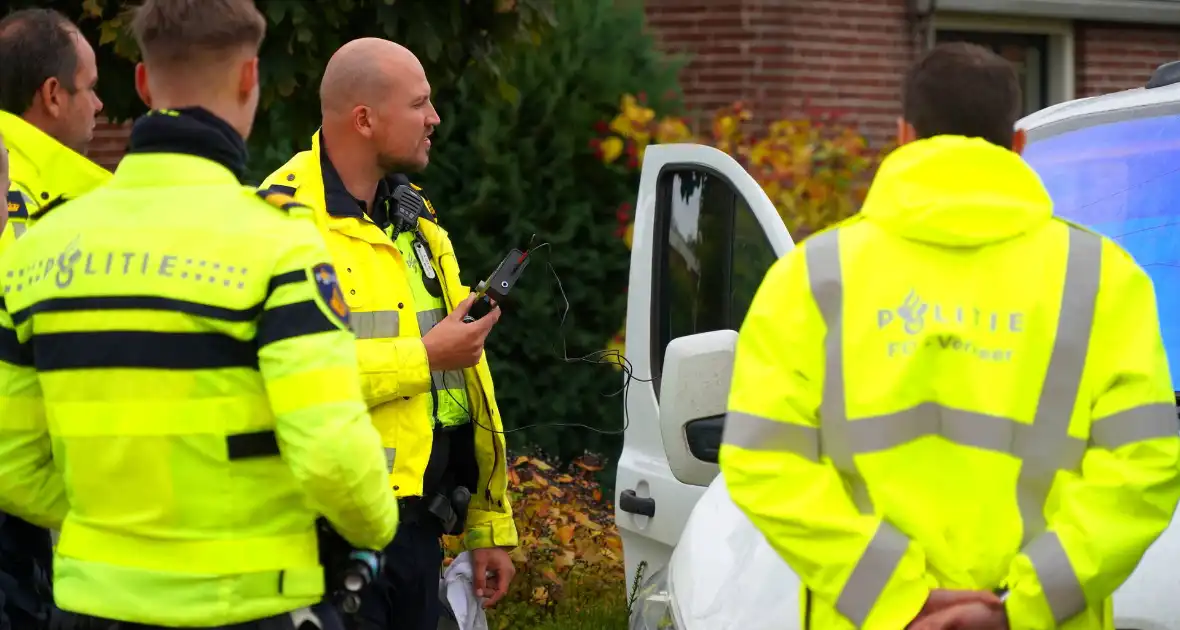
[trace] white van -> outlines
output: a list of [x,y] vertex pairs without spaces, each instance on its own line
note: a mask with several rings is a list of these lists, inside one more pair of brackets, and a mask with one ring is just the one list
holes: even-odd
[[[761,278],[774,261],[795,246],[791,236],[760,186],[729,156],[706,145],[655,145],[646,150],[636,209],[626,327],[626,354],[638,378],[652,377],[651,382],[632,382],[626,399],[628,426],[617,476],[616,519],[622,537],[629,586],[640,564],[646,565],[630,628],[634,630],[789,630],[799,628],[799,580],[732,503],[716,463],[724,419],[738,329]],[[1062,216],[1093,227],[1122,243],[1152,275],[1174,379],[1180,381],[1180,164],[1180,64],[1162,65],[1146,88],[1069,102],[1043,110],[1017,123],[1030,134],[1025,157],[1041,175]],[[1180,630],[1180,527],[1176,520],[1115,595],[1116,626],[1121,630]]]

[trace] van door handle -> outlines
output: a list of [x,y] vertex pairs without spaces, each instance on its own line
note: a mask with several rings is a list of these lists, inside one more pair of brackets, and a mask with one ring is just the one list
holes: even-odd
[[654,498],[644,498],[638,497],[633,489],[626,489],[621,492],[619,504],[620,509],[625,512],[650,517],[654,517],[656,505]]

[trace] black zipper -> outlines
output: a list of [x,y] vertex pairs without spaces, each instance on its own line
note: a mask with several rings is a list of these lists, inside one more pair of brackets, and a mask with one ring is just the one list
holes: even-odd
[[[433,372],[431,372],[430,383],[430,388],[432,399],[432,431],[440,426],[438,418],[439,404],[439,394],[433,376]],[[401,252],[397,246],[396,239],[400,237],[400,233],[387,233],[391,238],[395,248],[404,258],[405,254]],[[421,261],[418,262],[419,268],[418,272],[422,278],[424,284],[426,283],[425,270],[421,268]],[[413,244],[411,242],[410,251],[410,256],[416,257]],[[428,331],[420,331],[420,335],[424,337]],[[441,287],[441,274],[436,274],[439,278]],[[415,239],[420,235],[415,234]],[[445,288],[443,291],[445,298]]]
[[[490,505],[493,498],[491,486],[495,471],[498,466],[498,461],[500,456],[496,433],[492,429],[495,427],[488,427],[493,448],[493,467],[489,473],[487,484],[485,488],[485,496]],[[445,279],[445,272],[442,268],[441,258],[439,258],[437,274],[444,299],[447,305],[447,313],[452,312],[454,308]],[[472,374],[476,381],[481,397],[484,402],[485,407],[489,412],[488,416],[491,417],[490,410],[490,404],[488,400],[477,370],[472,367]],[[470,419],[473,424],[477,424],[474,415],[474,405],[469,411]],[[436,394],[435,403],[437,415],[437,396]],[[433,378],[432,380],[432,392],[434,391]]]
[[431,377],[431,393],[433,402],[432,419],[432,430],[438,427],[439,423],[437,415],[439,408],[439,398],[437,389],[432,374]]

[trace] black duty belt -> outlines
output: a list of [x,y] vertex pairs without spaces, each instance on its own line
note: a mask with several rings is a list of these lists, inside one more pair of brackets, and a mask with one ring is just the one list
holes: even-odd
[[460,486],[452,491],[450,497],[436,493],[427,497],[405,497],[398,499],[400,522],[409,525],[425,525],[438,528],[443,535],[458,535],[464,530],[471,495],[467,488]]

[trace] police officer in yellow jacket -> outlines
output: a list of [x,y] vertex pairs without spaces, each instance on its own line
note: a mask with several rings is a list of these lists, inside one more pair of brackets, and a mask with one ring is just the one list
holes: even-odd
[[145,61],[136,70],[136,89],[153,110],[133,126],[130,149],[111,181],[75,200],[51,206],[0,262],[4,294],[0,325],[0,507],[43,527],[61,528],[54,563],[56,604],[96,627],[203,627],[268,628],[333,627],[327,611],[315,620],[325,587],[315,523],[321,513],[353,546],[380,550],[392,539],[398,523],[397,501],[387,485],[382,450],[362,398],[348,313],[327,249],[305,210],[287,199],[263,199],[239,182],[245,163],[245,143],[258,101],[258,58],[266,23],[251,0],[146,0],[131,23]]
[[[439,615],[438,581],[442,555],[440,537],[451,519],[474,558],[476,587],[493,605],[506,591],[514,571],[507,551],[518,543],[506,488],[505,446],[491,376],[482,352],[484,339],[500,314],[498,308],[471,325],[460,321],[470,304],[468,288],[462,285],[452,245],[429,203],[414,225],[397,226],[395,192],[410,183],[400,172],[423,169],[428,162],[429,136],[439,119],[430,100],[430,86],[419,62],[410,51],[389,41],[366,38],[347,43],[329,61],[320,90],[324,122],[309,151],[299,153],[264,182],[263,188],[293,195],[299,201],[315,208],[353,315],[363,389],[386,450],[390,484],[399,497],[404,521],[387,553],[387,574],[363,605],[362,616],[371,628],[436,629]],[[449,500],[460,486],[472,494],[464,522],[460,502]],[[485,584],[485,568],[497,577]]]
[[[61,196],[76,196],[109,178],[109,173],[80,154],[90,141],[101,104],[94,91],[98,74],[94,51],[76,27],[65,17],[50,9],[24,9],[13,12],[0,21],[0,134],[6,138],[11,177],[2,190],[8,191],[4,211],[12,220],[0,223],[0,255],[27,228],[30,214]],[[33,629],[46,624],[51,600],[49,575],[52,551],[50,533],[11,515],[0,514],[0,629],[12,626]]]
[[905,80],[903,143],[882,165],[859,215],[807,239],[770,269],[741,328],[720,462],[732,497],[801,578],[808,627],[827,629],[1113,629],[1111,596],[1171,520],[1180,496],[1180,444],[1175,403],[1149,276],[1113,241],[1053,216],[1052,202],[1036,174],[1018,155],[1024,136],[1012,130],[1023,100],[1010,64],[981,47],[947,43],[918,60]]
[[111,173],[81,155],[90,141],[102,104],[95,91],[98,76],[94,51],[74,24],[52,9],[24,9],[12,13],[0,22],[0,126],[0,133],[6,137],[10,154],[11,184],[6,189],[11,221],[8,228],[0,233],[0,252],[23,233],[31,216],[44,205],[62,197],[75,197],[108,179]]

